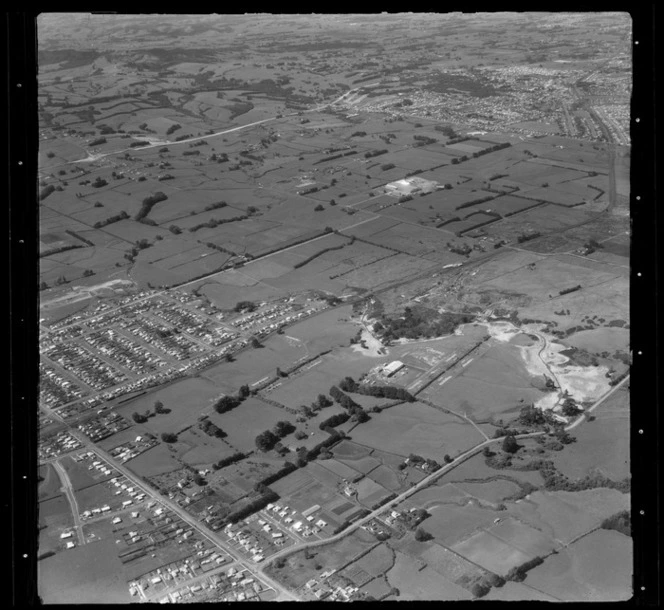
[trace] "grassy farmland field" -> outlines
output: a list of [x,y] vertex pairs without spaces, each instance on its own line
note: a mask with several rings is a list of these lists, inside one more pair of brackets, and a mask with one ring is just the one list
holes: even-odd
[[440,461],[445,454],[456,455],[479,441],[481,435],[469,424],[462,423],[458,418],[435,410],[428,406],[420,403],[407,403],[392,408],[373,417],[371,421],[361,425],[353,431],[353,439],[358,443],[374,448],[390,447],[391,451],[407,457],[411,452]]

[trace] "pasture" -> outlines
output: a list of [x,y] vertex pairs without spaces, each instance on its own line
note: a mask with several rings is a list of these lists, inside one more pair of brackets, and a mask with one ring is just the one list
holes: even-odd
[[371,420],[354,429],[352,435],[354,441],[372,448],[390,447],[391,451],[405,457],[412,453],[440,461],[445,454],[457,455],[484,438],[469,424],[462,423],[458,418],[441,412],[421,403],[406,403],[374,415]]
[[387,578],[390,585],[399,589],[400,593],[398,601],[417,600],[456,601],[472,599],[472,595],[462,587],[442,577],[440,573],[428,566],[422,566],[421,562],[413,561],[411,557],[403,553],[397,551],[395,565],[387,574]]
[[42,464],[39,468],[39,476],[44,479],[38,483],[38,498],[40,502],[47,500],[60,494],[60,490],[62,485],[61,481],[53,465],[48,463],[46,464]]
[[287,369],[300,359],[308,355],[306,349],[299,344],[286,339],[284,335],[273,335],[264,342],[260,348],[249,348],[238,354],[232,362],[222,362],[205,370],[200,377],[219,387],[221,392],[232,394],[236,393],[240,386],[245,384],[252,385],[267,376],[274,376],[277,368]]
[[510,512],[520,520],[563,542],[567,542],[599,525],[602,520],[623,510],[628,510],[630,506],[630,496],[613,489],[600,488],[576,492],[535,492],[530,494],[529,501],[511,505]]
[[482,356],[471,357],[466,361],[470,363],[463,367],[457,366],[454,370],[444,374],[424,391],[424,395],[434,402],[460,413],[466,413],[476,421],[483,421],[517,411],[525,404],[538,400],[544,394],[539,388],[543,383],[543,379],[536,378],[529,374],[517,348],[504,344],[494,344]]
[[613,480],[617,481],[630,476],[630,428],[629,395],[628,390],[621,389],[609,398],[593,412],[596,420],[585,423],[576,428],[573,433],[577,441],[567,447],[561,452],[556,452],[551,456],[557,469],[572,479],[581,478],[593,472],[601,472]]
[[[271,430],[278,421],[289,421],[294,423],[295,416],[283,410],[265,403],[255,398],[246,398],[237,408],[222,414],[212,412],[209,419],[228,434],[227,440],[237,449],[244,452],[256,449],[255,437],[266,430]],[[288,436],[285,442],[289,441]]]
[[607,602],[626,601],[632,597],[632,570],[633,544],[630,538],[616,531],[598,530],[579,540],[569,547],[547,558],[544,563],[529,572],[524,584],[535,588],[559,600],[566,601]]
[[176,433],[183,428],[194,423],[200,415],[212,413],[211,406],[214,400],[222,395],[220,389],[207,379],[197,377],[176,381],[176,382],[144,395],[123,405],[118,411],[124,416],[131,419],[131,414],[135,412],[142,414],[149,410],[154,413],[154,406],[157,401],[162,402],[165,409],[170,409],[169,413],[155,415],[149,418],[147,422],[139,425],[137,429],[145,429],[157,435],[163,432],[172,432]]
[[84,600],[88,603],[119,604],[131,603],[132,599],[129,593],[124,568],[117,555],[115,540],[111,538],[69,550],[43,560],[39,563],[38,574],[39,594],[44,604],[76,604]]
[[468,538],[452,546],[453,550],[466,558],[490,571],[503,576],[512,568],[520,565],[532,558],[523,552],[507,544],[485,531],[479,531]]

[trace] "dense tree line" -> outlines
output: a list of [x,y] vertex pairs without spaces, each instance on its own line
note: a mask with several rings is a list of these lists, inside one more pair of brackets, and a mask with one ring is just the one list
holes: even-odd
[[230,523],[235,523],[260,510],[270,503],[273,503],[279,500],[279,496],[274,492],[268,488],[259,498],[249,503],[240,509],[235,511],[226,517],[225,522]]
[[330,251],[339,250],[350,244],[345,243],[337,246],[325,248],[294,264],[293,267],[295,269],[299,268],[307,264],[318,257]]
[[98,221],[94,223],[93,227],[97,229],[101,228],[110,224],[129,218],[129,214],[125,211],[123,211],[118,214],[110,217],[102,221]]
[[240,461],[247,456],[241,452],[237,452],[229,456],[221,459],[217,462],[212,465],[212,469],[216,470],[220,469],[224,467]]
[[251,214],[245,214],[223,219],[216,219],[212,218],[206,222],[195,225],[189,228],[189,232],[195,232],[202,228],[214,228],[220,225],[232,222],[241,221],[249,218]]
[[224,431],[208,419],[204,419],[199,423],[199,427],[202,431],[211,436],[218,438],[224,438],[228,435]]
[[417,399],[405,389],[393,386],[361,385],[354,381],[351,377],[347,376],[338,383],[338,387],[342,390],[355,393],[377,397],[382,397],[395,400],[401,400],[407,402],[413,402]]
[[348,410],[355,408],[360,406],[347,395],[345,394],[335,386],[332,386],[329,391],[330,396],[339,404],[344,408]]
[[94,246],[95,244],[91,241],[83,237],[79,234],[75,232],[72,230],[67,229],[65,232],[75,238],[81,241],[87,245],[90,246]]
[[45,199],[56,190],[54,185],[48,185],[41,190],[39,196],[39,200],[42,201]]
[[543,559],[538,556],[518,566],[516,566],[509,570],[505,577],[506,581],[522,582],[527,577],[527,572],[543,563]]
[[601,524],[601,529],[613,530],[617,531],[627,536],[631,536],[632,532],[631,523],[631,514],[629,510],[625,510],[605,519]]
[[343,413],[336,414],[324,420],[318,425],[321,430],[325,430],[329,428],[333,428],[346,422],[350,419],[350,414],[345,412],[341,412]]
[[377,149],[375,150],[366,152],[364,156],[368,159],[368,158],[372,158],[376,156],[382,155],[388,153],[388,149]]
[[294,464],[292,462],[286,461],[281,469],[257,482],[254,486],[254,490],[262,490],[269,485],[274,482],[286,476],[299,468]]
[[135,217],[135,220],[140,221],[147,217],[151,210],[156,204],[169,198],[162,192],[157,192],[143,199],[141,207]]
[[576,285],[576,286],[559,291],[559,295],[562,296],[579,290],[583,287],[580,285]]
[[520,243],[524,243],[531,240],[541,236],[541,233],[536,231],[536,232],[520,234],[517,238],[517,242]]

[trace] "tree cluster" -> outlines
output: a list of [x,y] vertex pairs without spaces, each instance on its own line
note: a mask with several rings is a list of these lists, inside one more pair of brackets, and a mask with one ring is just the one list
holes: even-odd
[[173,433],[165,432],[161,434],[161,440],[166,443],[173,443],[177,442],[178,438],[177,434]]
[[240,398],[229,396],[225,396],[217,400],[213,406],[213,407],[217,413],[224,413],[238,406],[241,402]]
[[135,217],[134,216],[135,220],[140,221],[146,218],[151,210],[153,206],[160,202],[169,199],[163,192],[157,192],[143,199],[141,207]]
[[355,393],[376,397],[381,397],[396,400],[401,400],[409,402],[413,402],[417,399],[405,389],[393,386],[361,385],[354,381],[351,377],[347,376],[338,383],[338,387],[342,390]]
[[219,438],[223,438],[227,436],[225,432],[208,419],[203,419],[199,424],[199,428],[208,435],[214,437]]

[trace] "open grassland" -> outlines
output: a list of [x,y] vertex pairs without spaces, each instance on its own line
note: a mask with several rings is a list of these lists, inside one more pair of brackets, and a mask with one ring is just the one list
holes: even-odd
[[91,462],[76,462],[70,457],[66,456],[60,462],[65,469],[73,489],[78,490],[92,486],[112,478],[113,474],[107,475],[102,473],[95,468],[87,469]]
[[175,452],[168,448],[171,447],[165,443],[161,443],[127,462],[127,467],[140,476],[145,477],[150,477],[178,470],[182,467],[181,463],[177,461]]
[[188,464],[198,468],[209,467],[216,462],[235,453],[235,448],[233,444],[209,435],[195,428],[191,428],[178,436],[179,443],[186,443],[190,449],[180,454],[181,459]]
[[[358,330],[358,325],[349,321],[351,311],[351,307],[341,307],[326,311],[312,318],[299,322],[288,328],[287,336],[296,338],[305,343],[309,353],[313,354],[336,347],[347,346],[351,338],[355,336]],[[347,352],[344,356],[351,356]]]
[[44,604],[76,604],[84,600],[88,603],[129,603],[133,600],[129,594],[123,566],[117,556],[115,540],[111,538],[75,548],[40,561],[38,572],[39,593]]
[[596,527],[606,518],[630,507],[630,496],[613,489],[599,488],[577,492],[535,492],[525,501],[510,506],[510,512],[522,521],[562,542],[566,543]]
[[566,447],[564,451],[554,453],[552,457],[557,469],[572,479],[581,478],[592,472],[600,472],[613,480],[621,480],[630,475],[630,423],[628,390],[620,389],[592,413],[596,419],[576,428],[573,433],[576,438],[576,442]]
[[628,600],[632,595],[632,539],[616,531],[598,530],[579,540],[572,545],[547,558],[544,563],[529,572],[524,584],[533,587],[560,600],[571,601],[612,602]]
[[260,348],[250,348],[237,355],[233,362],[222,362],[207,369],[199,377],[210,381],[219,386],[221,392],[229,394],[235,394],[240,386],[245,384],[252,385],[268,376],[274,376],[278,367],[284,370],[308,355],[306,349],[300,344],[287,340],[284,335],[274,335],[266,340]]
[[510,602],[511,601],[541,601],[552,602],[559,601],[554,597],[542,592],[532,586],[523,583],[519,583],[509,580],[506,584],[499,588],[493,587],[483,599],[490,601]]
[[[474,532],[492,524],[497,515],[497,511],[480,508],[470,503],[465,506],[459,506],[441,503],[436,500],[429,500],[426,504],[431,515],[425,522],[425,529],[433,535],[435,539],[448,546],[466,538]],[[410,500],[417,503],[417,494]]]
[[613,327],[608,328],[599,328],[592,330],[586,330],[575,333],[563,341],[564,344],[581,349],[594,354],[600,354],[604,352],[608,352],[612,354],[617,351],[627,352],[629,349],[630,333],[628,329]]
[[507,544],[483,530],[472,535],[468,538],[452,546],[453,550],[473,562],[493,572],[503,576],[511,569],[522,564],[532,558],[523,552]]
[[514,494],[519,490],[519,486],[509,480],[501,479],[477,483],[473,482],[457,482],[454,486],[479,499],[487,502],[496,504],[502,502],[502,500]]
[[487,531],[493,536],[507,543],[513,547],[521,550],[531,557],[548,555],[552,550],[558,546],[554,540],[542,532],[522,523],[514,518],[509,517],[490,527]]
[[352,437],[356,442],[372,448],[390,447],[390,451],[407,457],[411,452],[431,459],[442,460],[444,454],[457,455],[482,439],[481,435],[469,424],[464,424],[457,418],[420,403],[405,403],[372,416],[372,419],[353,430]]
[[39,467],[39,476],[44,479],[38,483],[38,497],[40,502],[47,500],[60,494],[60,491],[62,484],[59,477],[52,464],[44,464]]
[[217,386],[208,380],[199,377],[179,381],[156,391],[146,394],[135,400],[129,402],[118,411],[129,419],[134,411],[143,414],[148,410],[155,413],[154,405],[157,401],[163,403],[164,408],[171,412],[156,414],[145,423],[136,426],[136,430],[148,430],[157,435],[163,432],[172,432],[176,433],[183,428],[192,424],[200,415],[212,412],[211,403],[222,394]]
[[397,551],[395,566],[386,574],[390,585],[399,589],[400,593],[397,599],[401,601],[412,600],[435,600],[439,601],[464,600],[472,599],[472,595],[462,587],[442,577],[440,573],[420,562],[414,561],[410,556]]
[[536,401],[544,395],[540,388],[544,382],[529,374],[516,348],[505,344],[496,344],[480,356],[469,358],[466,366],[457,366],[453,372],[445,373],[423,393],[434,402],[480,421],[501,416],[516,411],[524,404]]
[[[244,401],[236,408],[223,414],[212,413],[209,419],[226,433],[228,441],[238,450],[244,452],[256,449],[255,439],[257,435],[266,430],[271,430],[278,421],[289,421],[295,424],[295,416],[283,410],[250,397]],[[284,442],[288,442],[288,436]]]
[[58,534],[68,526],[73,525],[73,519],[69,503],[65,495],[61,494],[39,503],[39,526],[46,527],[53,531],[58,530]]

